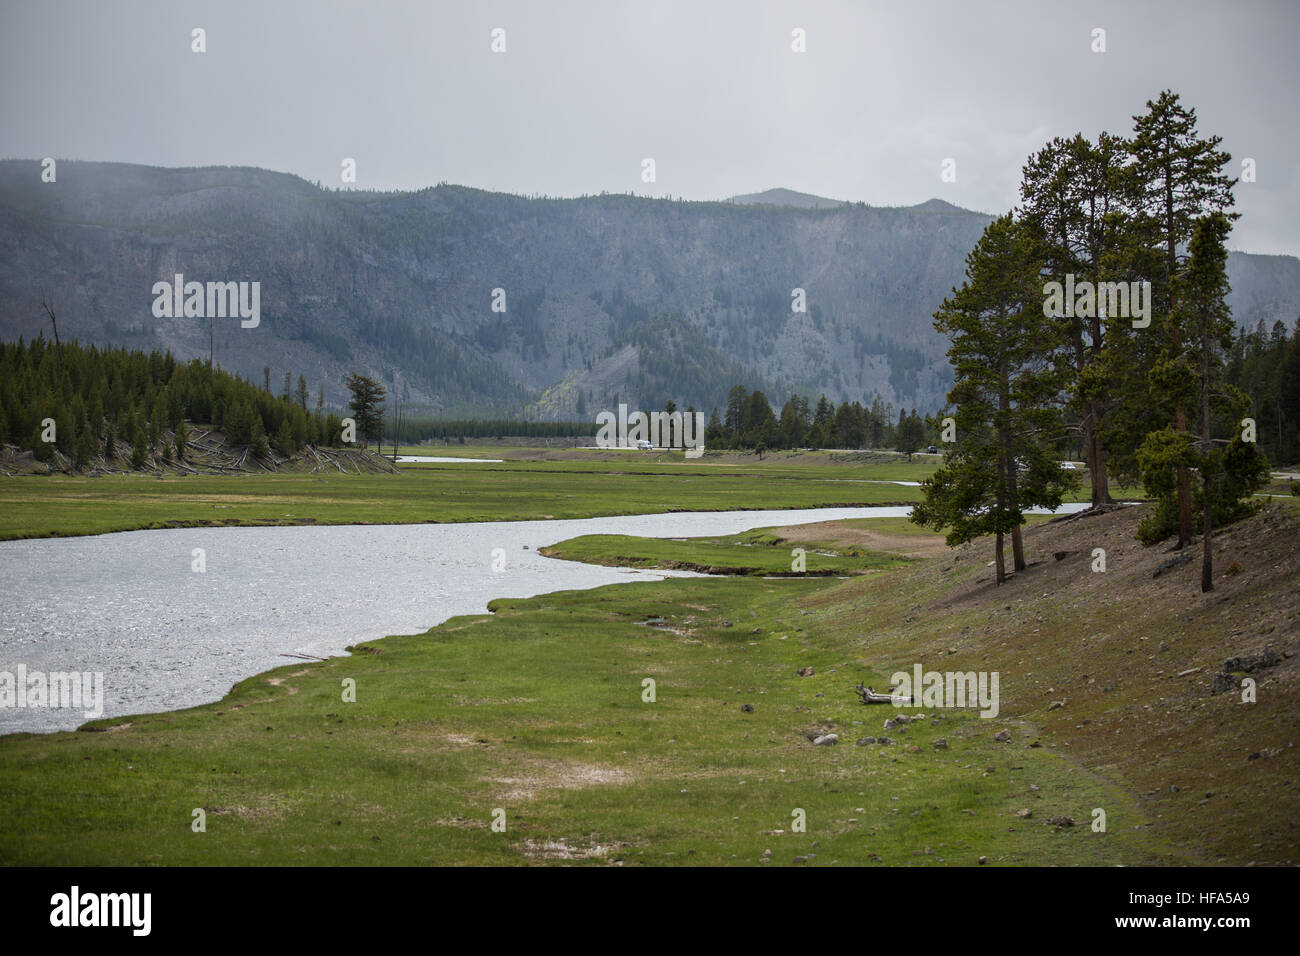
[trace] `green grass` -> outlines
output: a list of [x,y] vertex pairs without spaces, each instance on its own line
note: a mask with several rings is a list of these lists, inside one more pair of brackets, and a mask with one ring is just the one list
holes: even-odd
[[[835,598],[850,582],[814,578],[775,580],[731,577],[630,584],[492,603],[493,614],[456,618],[427,633],[375,641],[351,657],[289,666],[241,681],[221,703],[166,714],[102,721],[90,732],[0,737],[0,862],[11,864],[525,864],[590,853],[573,863],[756,865],[770,849],[772,865],[807,864],[976,864],[1094,864],[1178,862],[1182,859],[1131,823],[1144,820],[1133,796],[1051,752],[994,743],[992,723],[955,711],[890,733],[898,744],[854,746],[857,736],[877,735],[893,708],[860,706],[852,690],[857,681],[887,683],[838,632],[870,619],[870,611]],[[1112,830],[1102,838],[1088,831],[1087,807],[1111,807]],[[840,733],[837,746],[813,746],[802,732],[813,727]],[[1044,822],[1058,812],[1081,822],[1059,831]],[[206,833],[191,831],[194,809],[206,807]],[[345,679],[356,680],[356,703],[340,699]],[[505,811],[505,832],[489,828],[496,808]],[[797,809],[806,814],[806,833],[791,830]],[[646,678],[656,681],[654,703],[643,700]],[[1033,807],[1034,820],[1017,820],[1020,807]]]
[[525,462],[505,466],[477,465],[423,466],[395,475],[279,475],[176,477],[28,477],[0,481],[0,539],[89,534],[136,529],[189,526],[406,523],[572,518],[667,511],[850,507],[918,501],[917,489],[893,485],[843,481],[793,475],[783,481],[766,474],[700,474],[686,470],[653,474],[611,473],[604,469],[540,468]]
[[[707,573],[740,575],[827,576],[864,573],[909,563],[902,558],[829,543],[805,543],[793,546],[767,529],[757,529],[734,535],[680,539],[649,538],[621,535],[589,535],[572,538],[541,550],[547,556],[612,566],[690,570]],[[794,547],[802,549],[803,568],[795,571]]]
[[[697,459],[686,458],[682,451],[657,451],[523,448],[484,446],[453,446],[449,448],[408,447],[399,449],[400,454],[483,459],[504,459],[504,463],[489,462],[473,466],[475,471],[506,470],[544,471],[565,473],[588,472],[627,474],[763,475],[772,477],[805,478],[850,481],[919,481],[933,472],[938,464],[937,456],[928,461],[918,457],[912,464],[898,456],[880,453],[774,452],[759,460],[756,455],[733,452],[709,452]],[[403,470],[446,469],[466,470],[462,465],[443,463],[402,463]]]
[[[889,482],[922,480],[937,467],[937,458],[909,463],[902,457],[876,452],[844,453],[809,452],[771,453],[762,461],[751,455],[709,453],[695,461],[678,452],[651,453],[504,448],[490,446],[404,447],[407,452],[449,457],[504,457],[504,463],[404,465],[398,475],[284,474],[155,477],[142,475],[100,477],[30,476],[0,481],[0,540],[173,527],[264,525],[410,523],[593,517],[666,511],[855,507],[920,501],[920,489]],[[1116,496],[1137,496],[1131,489],[1114,489]]]

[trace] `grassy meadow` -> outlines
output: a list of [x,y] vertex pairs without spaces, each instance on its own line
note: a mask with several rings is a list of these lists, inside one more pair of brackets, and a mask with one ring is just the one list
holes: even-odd
[[[1180,862],[1182,856],[1129,825],[1099,839],[1085,825],[1061,830],[1045,823],[1054,814],[1085,820],[1087,807],[1105,805],[1129,822],[1143,819],[1134,797],[1046,749],[1010,748],[994,740],[995,724],[968,713],[935,714],[888,733],[895,743],[855,743],[881,732],[894,707],[860,705],[852,688],[861,679],[881,687],[888,679],[836,632],[860,611],[837,603],[845,582],[822,578],[777,580],[725,577],[631,584],[492,603],[490,614],[455,618],[424,634],[386,638],[324,663],[295,664],[241,681],[223,701],[187,711],[101,721],[78,732],[0,737],[0,861],[45,864],[599,864],[814,865],[1011,864]],[[839,745],[814,746],[804,732],[839,733]],[[196,808],[206,814],[206,833],[192,830]],[[355,681],[355,703],[343,701],[346,680]]]
[[[0,864],[577,864],[843,865],[1188,864],[1233,858],[1253,817],[1222,823],[1210,848],[1190,815],[1154,798],[1169,771],[1135,735],[1096,740],[1092,722],[1103,725],[1123,699],[1101,697],[1082,722],[1049,707],[1060,688],[1081,680],[1071,665],[1074,635],[1128,626],[1102,603],[1081,605],[1071,587],[1105,584],[1049,557],[1061,547],[1044,537],[1042,569],[990,595],[987,541],[954,551],[904,519],[860,519],[680,540],[590,535],[556,544],[548,554],[594,563],[707,570],[711,575],[494,601],[489,613],[454,618],[422,634],[391,636],[324,662],[297,662],[240,681],[222,701],[183,711],[100,720],[69,733],[0,736]],[[198,524],[350,523],[568,517],[679,509],[788,508],[914,501],[917,488],[888,482],[920,480],[935,463],[814,455],[724,456],[696,461],[479,447],[502,464],[409,466],[396,476],[283,475],[217,478],[28,478],[0,484],[0,535],[17,537]],[[887,688],[894,669],[914,661],[962,670],[1003,669],[1003,713],[861,705],[856,684]],[[1207,748],[1235,717],[1196,705],[1188,713]],[[1115,656],[1114,675],[1086,674],[1088,689],[1133,678],[1135,658]],[[1135,545],[1128,528],[1113,543],[1116,562]],[[1105,808],[1110,827],[1099,833],[1088,826],[1093,808]],[[1256,800],[1257,790],[1215,783],[1239,801]],[[808,574],[791,576],[794,547],[804,548]],[[1134,607],[1153,615],[1159,606],[1145,593]],[[900,712],[920,719],[885,729]]]
[[[403,464],[398,475],[305,474],[301,473],[212,476],[25,476],[0,482],[0,540],[176,527],[450,522],[591,517],[669,511],[754,510],[911,504],[921,499],[919,488],[897,482],[919,482],[938,468],[940,457],[917,455],[911,463],[903,456],[880,452],[773,452],[762,458],[746,453],[707,453],[700,459],[686,459],[682,452],[629,452],[457,445],[405,447],[400,452],[444,457],[505,458],[503,462]],[[1116,495],[1138,496],[1132,489],[1115,489]]]

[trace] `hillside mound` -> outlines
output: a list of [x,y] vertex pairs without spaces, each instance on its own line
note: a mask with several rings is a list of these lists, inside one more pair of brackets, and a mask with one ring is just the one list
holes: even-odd
[[[1147,826],[1209,863],[1300,863],[1300,764],[1294,744],[1300,733],[1300,597],[1300,516],[1287,506],[1269,504],[1259,513],[1215,533],[1215,591],[1200,593],[1200,541],[1182,557],[1165,544],[1145,547],[1134,536],[1145,505],[1058,519],[1025,530],[1027,569],[999,588],[993,582],[991,542],[977,541],[881,579],[863,579],[820,596],[832,621],[858,640],[864,663],[885,674],[903,670],[999,672],[1000,712],[985,732],[1013,729],[1010,747],[1047,746],[1089,771],[1108,778],[1139,795],[1147,820],[1110,820],[1109,826]],[[1087,822],[1094,808],[1080,806],[1078,819]],[[847,592],[852,613],[837,615]]]
[[[183,460],[156,452],[147,455],[140,469],[131,467],[132,445],[116,439],[112,458],[97,454],[80,473],[92,476],[119,474],[225,474],[286,472],[291,473],[338,472],[347,474],[398,473],[392,461],[367,449],[318,447],[308,444],[286,457],[272,448],[259,458],[248,444],[233,444],[222,431],[190,425]],[[70,458],[56,449],[50,462],[38,461],[31,451],[5,444],[0,446],[0,473],[6,476],[78,472]],[[159,447],[174,449],[175,433],[165,430],[160,433]]]

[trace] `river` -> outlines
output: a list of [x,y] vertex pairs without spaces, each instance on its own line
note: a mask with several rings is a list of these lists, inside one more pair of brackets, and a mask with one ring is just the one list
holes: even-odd
[[[536,549],[579,535],[597,533],[673,537],[731,534],[754,528],[849,518],[905,516],[908,506],[770,511],[690,512],[565,520],[360,526],[172,529],[114,533],[96,536],[0,542],[0,674],[74,672],[103,675],[103,717],[179,709],[219,700],[241,679],[293,661],[285,654],[338,655],[348,646],[392,634],[419,633],[456,615],[485,612],[488,601],[637,580],[659,580],[678,573],[611,568],[543,558]],[[86,721],[85,709],[0,706],[0,733],[68,731]]]

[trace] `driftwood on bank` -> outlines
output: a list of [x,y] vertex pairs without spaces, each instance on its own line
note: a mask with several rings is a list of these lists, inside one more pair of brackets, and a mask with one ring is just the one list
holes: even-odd
[[903,695],[883,694],[875,692],[873,688],[865,687],[861,683],[855,688],[862,704],[909,704],[913,702],[911,696]]

